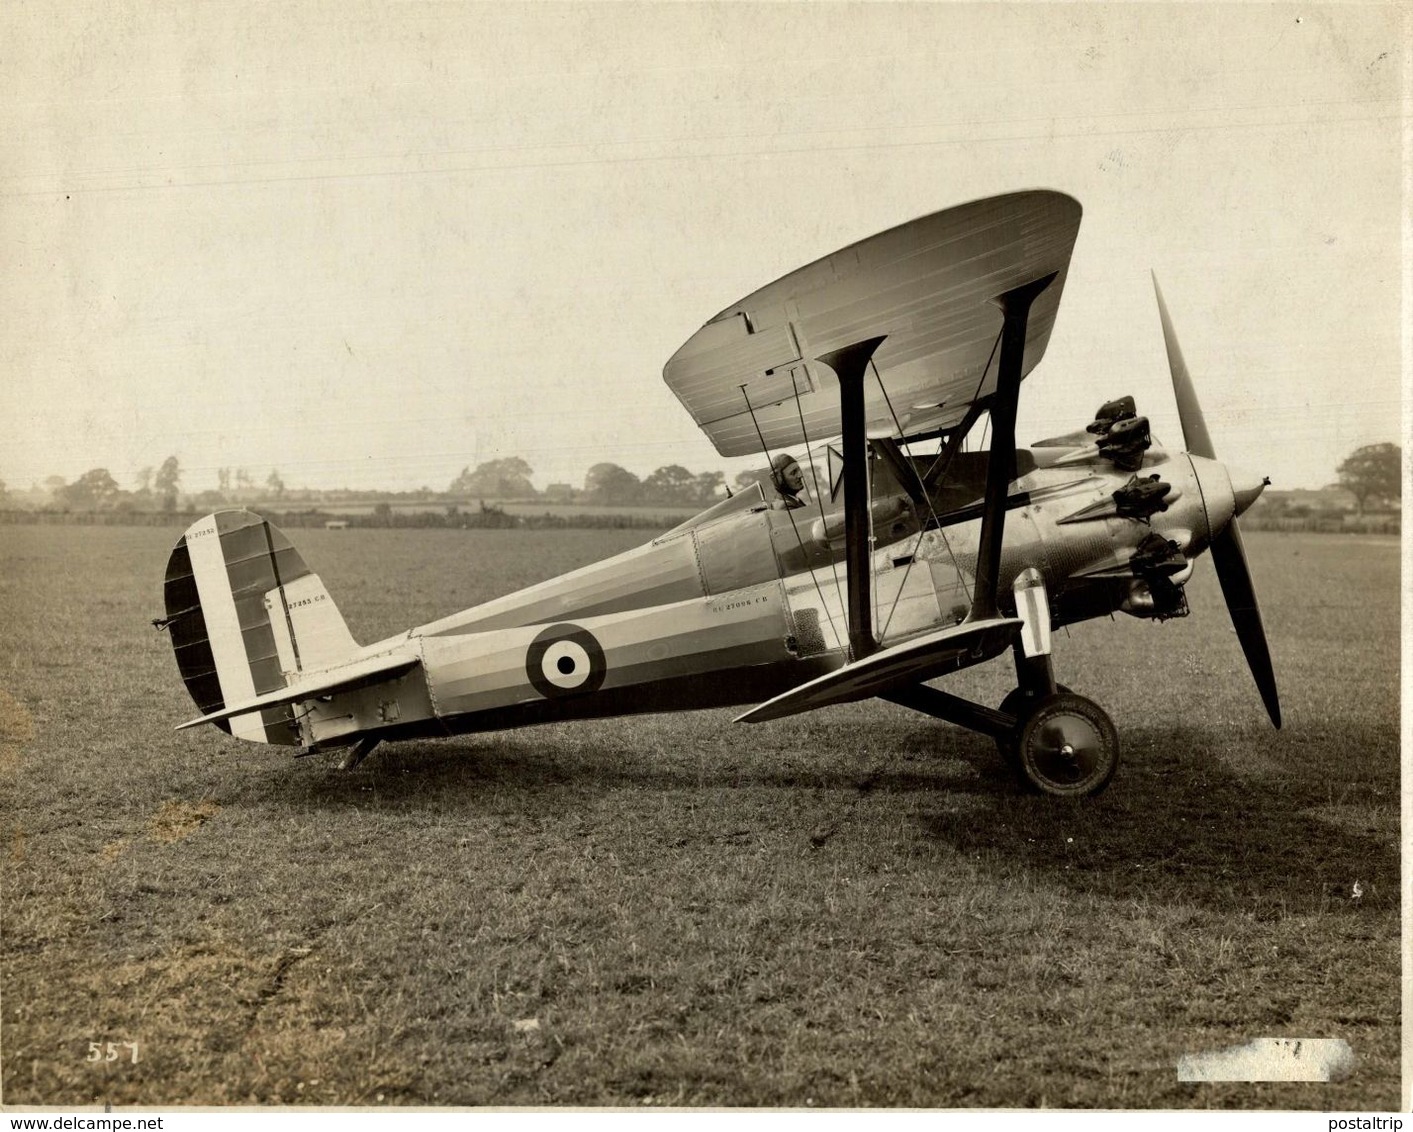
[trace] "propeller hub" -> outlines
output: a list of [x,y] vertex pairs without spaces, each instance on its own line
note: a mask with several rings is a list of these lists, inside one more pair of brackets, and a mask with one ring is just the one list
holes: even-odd
[[1189,460],[1196,480],[1200,497],[1200,512],[1206,528],[1196,545],[1198,549],[1205,548],[1227,528],[1236,513],[1236,504],[1234,487],[1227,467],[1219,461],[1189,454]]
[[1235,514],[1239,516],[1249,509],[1270,482],[1268,478],[1251,473],[1242,469],[1229,466],[1227,470],[1230,480],[1234,504]]
[[1217,537],[1233,519],[1246,511],[1261,494],[1269,482],[1265,477],[1210,459],[1194,456],[1188,456],[1198,480],[1211,538]]

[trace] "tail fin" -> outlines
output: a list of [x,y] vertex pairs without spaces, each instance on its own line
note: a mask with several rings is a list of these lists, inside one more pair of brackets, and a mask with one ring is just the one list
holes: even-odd
[[[283,532],[260,517],[242,509],[212,513],[191,526],[174,548],[167,565],[165,584],[166,626],[170,629],[179,669],[190,694],[204,715],[288,686],[291,675],[323,668],[350,658],[359,648],[318,576],[313,574]],[[262,743],[297,745],[301,737],[292,705],[282,705],[238,716],[216,724],[238,737]]]

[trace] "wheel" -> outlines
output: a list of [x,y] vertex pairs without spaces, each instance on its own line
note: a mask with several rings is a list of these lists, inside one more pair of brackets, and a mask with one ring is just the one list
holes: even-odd
[[[1032,704],[1036,701],[1036,697],[1025,689],[1017,687],[1005,696],[997,710],[1017,718],[1017,730],[1009,735],[996,737],[997,746],[1003,760],[1009,766],[1018,770],[1018,743],[1019,733]],[[1068,694],[1071,690],[1063,684],[1056,684],[1057,691]]]
[[1119,749],[1117,732],[1109,716],[1093,701],[1066,691],[1039,700],[1019,727],[1016,744],[1018,769],[1030,786],[1043,793],[1064,797],[1092,796],[1106,788],[1118,765]]

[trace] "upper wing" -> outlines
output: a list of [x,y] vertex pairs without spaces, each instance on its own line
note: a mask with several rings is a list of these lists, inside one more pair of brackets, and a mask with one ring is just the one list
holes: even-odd
[[1051,333],[1081,215],[1080,203],[1059,192],[1036,190],[988,198],[935,213],[863,240],[779,279],[718,314],[687,341],[666,364],[663,377],[723,457],[759,453],[762,438],[767,448],[802,444],[801,415],[810,440],[840,433],[838,385],[833,372],[813,359],[865,337],[888,335],[873,360],[887,387],[887,400],[877,382],[866,383],[866,427],[873,436],[907,435],[958,424],[971,403],[994,392],[997,371],[992,356],[1003,318],[992,300],[1003,292],[1056,271],[1059,275],[1030,308],[1023,374],[1040,361]]

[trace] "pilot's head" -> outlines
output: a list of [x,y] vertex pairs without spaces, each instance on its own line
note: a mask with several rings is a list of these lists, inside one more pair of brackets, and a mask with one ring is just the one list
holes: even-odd
[[781,453],[774,458],[771,465],[771,477],[776,490],[785,495],[793,497],[804,489],[805,481],[803,472],[797,460],[789,453]]

